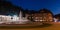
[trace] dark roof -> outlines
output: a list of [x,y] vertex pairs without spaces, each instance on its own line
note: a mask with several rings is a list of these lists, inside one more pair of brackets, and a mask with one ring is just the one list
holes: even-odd
[[52,15],[53,16],[54,16],[52,12],[49,10],[45,8],[41,9],[38,11],[41,13],[51,13]]
[[51,11],[47,9],[40,9],[39,13],[40,12],[49,13],[51,13]]
[[40,9],[39,12],[42,13],[49,13],[53,14],[50,10],[43,8],[45,9]]

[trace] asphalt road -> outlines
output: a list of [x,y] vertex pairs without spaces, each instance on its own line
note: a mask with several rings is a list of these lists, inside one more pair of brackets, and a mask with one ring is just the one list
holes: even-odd
[[19,28],[15,29],[17,28],[11,29],[6,29],[2,28],[2,29],[0,27],[0,30],[56,30],[60,30],[60,23],[52,23],[52,25],[47,27],[39,28],[41,27],[33,28],[23,28],[17,29]]

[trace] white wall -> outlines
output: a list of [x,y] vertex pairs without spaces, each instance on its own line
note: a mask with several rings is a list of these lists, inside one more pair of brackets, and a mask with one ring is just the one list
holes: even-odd
[[[20,20],[19,19],[19,17],[15,16],[17,15],[11,16],[0,15],[0,22],[3,23],[12,22]],[[12,16],[13,19],[11,19]]]

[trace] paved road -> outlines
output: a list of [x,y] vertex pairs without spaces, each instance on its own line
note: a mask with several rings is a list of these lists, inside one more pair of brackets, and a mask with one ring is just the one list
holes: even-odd
[[60,30],[60,23],[52,23],[52,26],[41,28],[28,28],[16,29],[0,29],[1,30]]

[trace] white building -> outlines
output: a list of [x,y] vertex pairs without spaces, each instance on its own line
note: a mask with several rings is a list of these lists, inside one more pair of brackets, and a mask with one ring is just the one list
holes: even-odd
[[29,20],[26,18],[22,17],[22,12],[20,11],[19,17],[16,15],[12,16],[0,15],[0,24],[4,23],[9,24],[12,22],[15,24],[26,24]]

